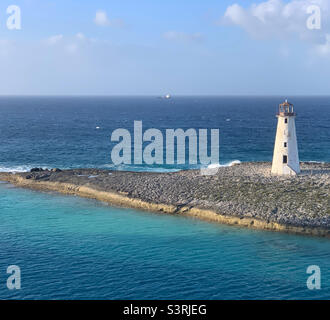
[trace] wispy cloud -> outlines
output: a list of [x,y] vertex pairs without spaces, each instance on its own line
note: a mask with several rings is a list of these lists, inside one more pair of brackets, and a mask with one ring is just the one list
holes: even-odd
[[[245,8],[238,4],[234,4],[227,7],[226,11],[217,24],[222,25],[231,25],[240,27],[251,35],[254,39],[269,39],[273,38],[284,39],[290,39],[294,38],[312,43],[314,45],[324,42],[328,33],[330,33],[330,26],[328,20],[330,20],[330,0],[293,0],[286,2],[282,0],[268,0],[257,4],[251,4],[249,7]],[[321,11],[321,29],[317,30],[312,30],[307,27],[307,21],[310,15],[308,8],[313,5],[317,5]]]
[[86,36],[82,33],[80,32],[76,34],[76,38],[78,38],[80,40],[85,40],[86,38]]
[[94,20],[95,24],[101,26],[108,26],[110,23],[109,19],[108,19],[106,11],[100,10],[98,12],[97,10]]
[[107,12],[103,10],[100,10],[96,12],[94,19],[94,23],[99,26],[104,27],[110,26],[115,27],[125,27],[125,22],[121,19],[110,19],[107,14]]
[[200,42],[204,40],[205,39],[203,34],[198,32],[196,33],[190,33],[174,31],[168,31],[163,34],[163,37],[167,40],[173,41],[188,42]]
[[[62,52],[70,54],[74,54],[76,53],[81,49],[90,47],[90,45],[96,43],[98,40],[94,38],[90,38],[88,37],[84,34],[80,32],[79,32],[74,35],[67,35],[65,36],[61,34],[52,36],[41,42],[48,47],[58,50],[58,52]],[[1,41],[0,43],[0,54],[1,52]]]
[[56,35],[49,37],[46,41],[46,43],[49,45],[54,45],[61,41],[63,39],[63,35],[61,34],[57,35]]

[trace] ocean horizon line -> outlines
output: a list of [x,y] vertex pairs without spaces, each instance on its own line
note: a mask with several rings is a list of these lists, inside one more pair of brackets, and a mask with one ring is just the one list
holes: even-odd
[[[187,98],[191,97],[194,98],[198,97],[205,98],[243,98],[247,97],[250,98],[276,98],[283,99],[283,97],[288,98],[315,98],[326,98],[330,97],[330,94],[171,94],[171,98]],[[72,97],[74,98],[78,97],[105,98],[117,97],[120,98],[160,98],[164,96],[164,93],[154,94],[0,94],[0,98],[20,98],[33,97],[60,98],[68,98]]]

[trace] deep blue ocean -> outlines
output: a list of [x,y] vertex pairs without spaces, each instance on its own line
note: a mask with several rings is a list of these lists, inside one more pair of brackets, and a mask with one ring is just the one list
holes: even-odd
[[[0,298],[46,299],[298,299],[330,298],[330,240],[318,238],[251,230],[214,224],[187,218],[113,207],[95,201],[50,193],[42,193],[19,189],[5,183],[0,184]],[[94,167],[106,169],[160,171],[193,168],[189,165],[159,166],[137,165],[114,167],[110,155],[113,144],[110,140],[112,131],[118,128],[133,129],[133,120],[143,120],[143,129],[154,128],[161,129],[220,128],[220,164],[226,165],[234,161],[271,161],[276,128],[277,105],[287,97],[174,97],[168,100],[155,97],[0,97],[0,171],[21,171],[36,167],[57,167],[61,168]],[[330,162],[330,97],[289,97],[297,113],[296,123],[300,160]],[[14,291],[6,288],[6,267],[15,264],[22,269],[22,289]],[[306,286],[308,265],[319,265],[322,273],[322,289],[310,291]]]

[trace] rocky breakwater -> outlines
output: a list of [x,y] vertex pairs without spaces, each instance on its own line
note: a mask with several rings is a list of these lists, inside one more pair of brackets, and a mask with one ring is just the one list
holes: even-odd
[[267,162],[255,162],[238,164],[230,167],[221,167],[215,175],[204,176],[197,170],[192,170],[170,173],[131,172],[90,169],[82,169],[62,170],[58,169],[46,170],[36,168],[27,173],[0,173],[0,180],[4,180],[18,186],[48,191],[56,191],[67,194],[73,194],[105,201],[112,204],[174,214],[183,214],[206,220],[240,226],[277,231],[282,231],[330,237],[330,163],[301,163],[302,173],[297,176],[284,177],[270,175],[271,164]]

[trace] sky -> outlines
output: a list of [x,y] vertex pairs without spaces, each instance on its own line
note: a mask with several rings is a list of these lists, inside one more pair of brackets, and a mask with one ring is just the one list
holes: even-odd
[[[0,0],[0,95],[161,95],[169,93],[174,95],[330,95],[330,0],[165,0],[116,0]],[[19,6],[21,13],[21,30],[11,30],[7,29],[7,8],[11,5]],[[310,5],[317,5],[321,12],[319,29],[308,29],[306,23],[311,14],[306,11]]]

